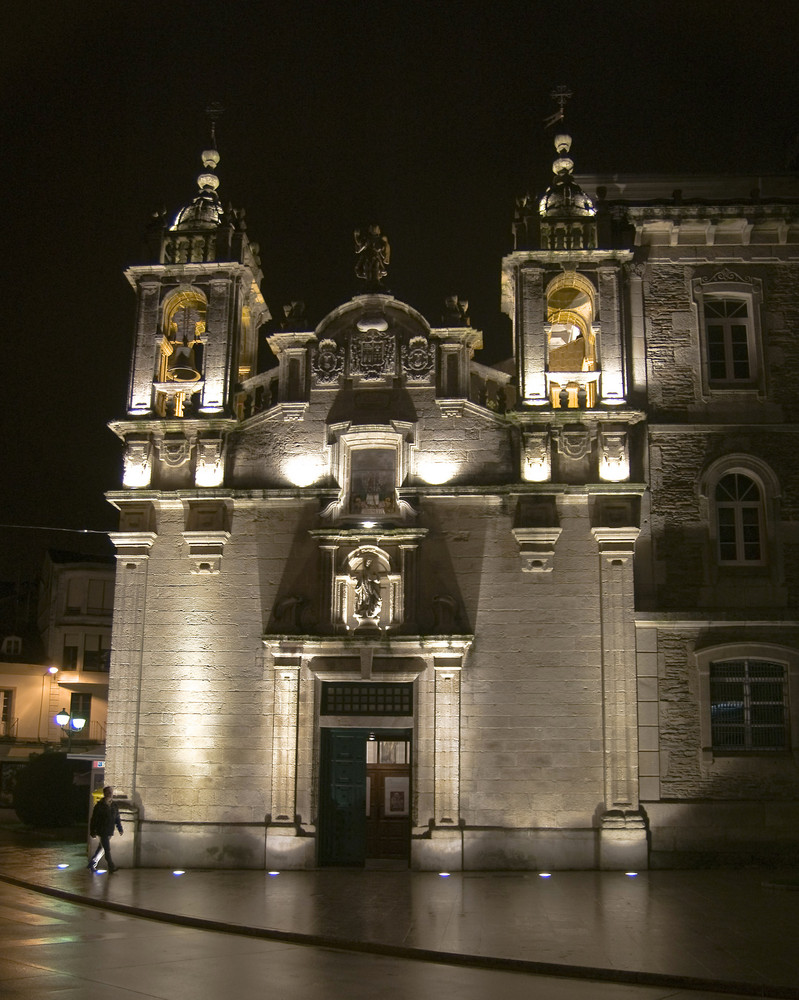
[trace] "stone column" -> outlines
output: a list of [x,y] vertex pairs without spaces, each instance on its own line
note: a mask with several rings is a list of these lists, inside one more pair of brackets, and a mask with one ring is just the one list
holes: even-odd
[[640,531],[636,527],[594,527],[592,531],[599,545],[602,648],[602,673],[604,776],[604,811],[600,820],[600,869],[646,868],[647,864],[647,845],[645,820],[640,811],[638,795],[638,761],[636,663],[633,557],[635,541]]
[[137,755],[147,599],[148,559],[156,534],[149,531],[119,531],[108,534],[116,548],[117,568],[115,582],[111,667],[109,677],[108,708],[106,748],[106,772],[108,783],[114,786],[119,795],[124,796],[137,806]]

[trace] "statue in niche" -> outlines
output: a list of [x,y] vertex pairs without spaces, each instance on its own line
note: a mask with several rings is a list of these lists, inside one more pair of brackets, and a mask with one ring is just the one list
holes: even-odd
[[382,607],[382,602],[380,586],[380,578],[377,572],[373,567],[373,559],[365,557],[360,566],[353,573],[355,595],[354,614],[357,619],[374,619],[379,615]]
[[382,234],[380,226],[372,224],[364,234],[361,230],[355,230],[354,237],[356,248],[356,262],[355,273],[358,278],[366,282],[368,288],[379,288],[387,274],[387,268],[390,261],[390,245],[388,239]]

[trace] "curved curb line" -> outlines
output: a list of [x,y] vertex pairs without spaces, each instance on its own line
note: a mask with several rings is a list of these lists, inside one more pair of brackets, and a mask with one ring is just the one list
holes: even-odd
[[623,970],[477,955],[346,939],[338,937],[254,927],[205,918],[165,912],[108,900],[98,900],[67,890],[35,884],[0,872],[0,881],[21,888],[70,902],[119,913],[195,929],[225,933],[287,943],[457,966],[565,978],[644,986],[659,986],[779,1000],[799,1000],[799,988],[638,971]]

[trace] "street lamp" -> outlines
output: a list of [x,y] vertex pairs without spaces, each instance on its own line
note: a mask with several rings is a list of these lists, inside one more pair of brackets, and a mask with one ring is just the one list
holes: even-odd
[[55,719],[56,724],[60,726],[63,732],[67,734],[68,745],[67,750],[71,750],[73,732],[80,732],[84,727],[86,723],[86,719],[78,716],[74,716],[65,709],[67,708],[63,708],[60,712],[56,714]]

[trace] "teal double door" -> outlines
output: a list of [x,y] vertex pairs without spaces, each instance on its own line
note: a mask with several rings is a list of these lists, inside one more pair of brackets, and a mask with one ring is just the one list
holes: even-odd
[[411,730],[326,729],[321,732],[319,864],[331,866],[363,866],[369,861],[408,862],[410,855],[410,796]]

